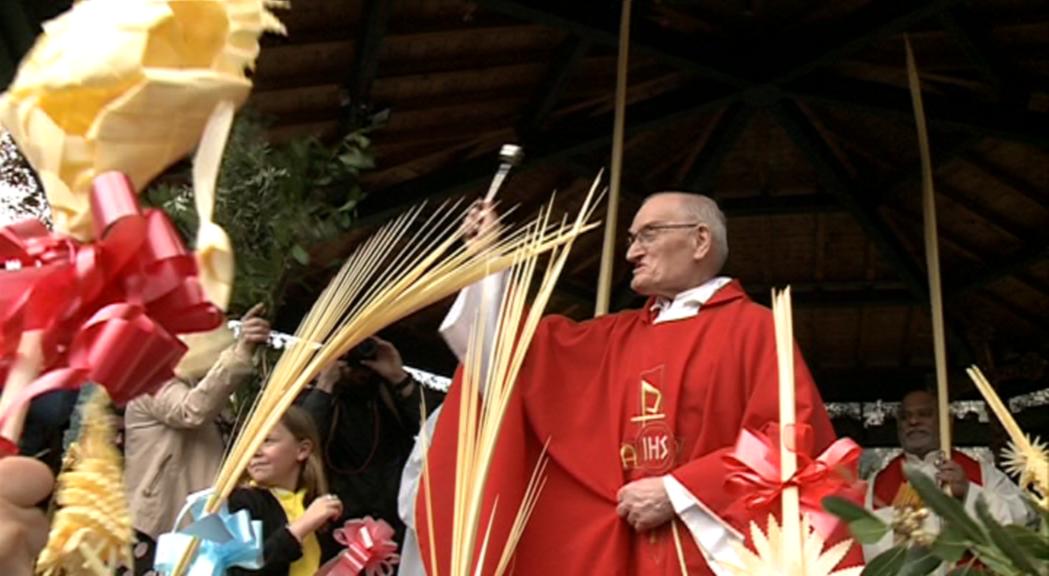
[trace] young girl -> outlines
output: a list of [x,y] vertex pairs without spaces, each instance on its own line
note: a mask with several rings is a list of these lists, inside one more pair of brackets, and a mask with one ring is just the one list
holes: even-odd
[[342,515],[342,504],[336,497],[327,493],[327,484],[319,451],[318,435],[311,418],[303,409],[293,406],[286,412],[281,421],[266,438],[258,451],[250,460],[248,468],[249,484],[233,491],[227,505],[232,513],[245,508],[255,520],[262,520],[264,544],[264,565],[258,572],[232,568],[230,574],[263,574],[269,576],[313,576],[320,566],[321,552],[315,533],[319,528]]

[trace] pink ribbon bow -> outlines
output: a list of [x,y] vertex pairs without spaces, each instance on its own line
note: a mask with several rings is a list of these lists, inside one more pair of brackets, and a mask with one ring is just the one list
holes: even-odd
[[347,548],[320,569],[317,576],[356,576],[363,573],[367,576],[391,576],[394,572],[394,567],[399,561],[396,544],[393,540],[394,530],[387,522],[367,516],[363,519],[346,520],[343,527],[334,531],[334,539]]
[[811,459],[811,427],[802,423],[795,426],[791,445],[798,456],[798,470],[789,480],[781,481],[780,474],[778,424],[769,424],[763,433],[743,429],[733,450],[723,458],[727,471],[726,485],[729,490],[741,494],[747,510],[754,513],[777,511],[782,491],[791,485],[798,488],[802,512],[809,515],[811,525],[821,536],[828,537],[841,522],[837,517],[823,510],[822,498],[835,494],[858,502],[863,493],[862,483],[855,481],[857,465],[862,449],[850,438],[842,438],[833,443],[816,458]]
[[[150,392],[172,377],[174,367],[187,349],[174,335],[213,329],[222,322],[222,312],[207,300],[197,279],[197,269],[193,255],[187,252],[168,217],[159,210],[140,211],[131,182],[118,171],[100,174],[93,183],[92,204],[97,240],[88,245],[49,231],[39,221],[25,221],[0,229],[0,260],[8,270],[0,272],[0,384],[13,364],[22,333],[36,330],[42,334],[41,354],[43,368],[38,377],[17,395],[10,408],[0,415],[0,425],[36,395],[53,390],[77,387],[89,380],[104,386],[116,403],[123,403],[140,394]],[[0,443],[0,451],[10,452],[10,445]]]

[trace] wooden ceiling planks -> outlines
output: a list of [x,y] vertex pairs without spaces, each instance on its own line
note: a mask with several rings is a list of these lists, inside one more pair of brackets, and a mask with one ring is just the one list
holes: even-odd
[[[790,31],[824,31],[829,36],[809,44],[829,48],[814,64],[786,74],[791,80],[781,93],[764,85],[716,105],[725,88],[701,67],[681,66],[679,46],[669,43],[631,53],[630,100],[636,107],[683,89],[694,91],[697,111],[629,134],[624,174],[625,198],[619,225],[626,228],[641,198],[652,191],[680,186],[691,172],[713,176],[712,190],[729,212],[731,255],[727,271],[756,287],[755,297],[772,285],[794,284],[799,289],[799,338],[812,364],[836,387],[865,367],[900,371],[912,380],[932,364],[927,312],[849,212],[827,195],[819,169],[767,105],[786,95],[800,98],[794,122],[807,122],[842,171],[842,182],[905,248],[906,257],[922,270],[921,216],[917,201],[917,153],[903,70],[901,30],[910,30],[929,99],[945,277],[953,321],[1003,323],[999,341],[1049,351],[1044,327],[1049,268],[1039,250],[1049,228],[1049,151],[1033,147],[1022,123],[998,130],[998,115],[970,116],[969,111],[997,109],[993,69],[975,60],[964,31],[945,25],[956,3],[928,2],[895,15],[867,1],[800,1],[758,5],[754,12],[720,2],[700,1],[670,5],[639,2],[639,13],[648,26],[731,44],[772,29],[774,38],[787,38]],[[546,87],[555,57],[580,29],[537,18],[510,14],[496,9],[510,2],[394,1],[370,94],[372,109],[390,108],[390,122],[372,136],[380,166],[366,177],[366,189],[375,193],[413,183],[470,162],[470,185],[457,190],[478,193],[485,183],[473,166],[495,165],[498,145],[520,138],[515,130],[537,98],[552,97],[550,114],[540,119],[538,141],[609,115],[614,69],[614,51],[597,35],[569,70],[562,86]],[[331,3],[300,0],[289,22],[290,38],[268,44],[260,61],[255,105],[276,118],[273,135],[311,132],[334,137],[345,105],[344,85],[360,26],[361,2]],[[966,8],[988,28],[985,37],[1028,77],[1028,112],[1048,112],[1049,16],[1024,0],[978,0]],[[597,141],[570,155],[540,155],[540,167],[518,169],[504,192],[505,201],[531,208],[555,187],[561,190],[559,206],[572,206],[606,156],[608,143]],[[582,238],[552,309],[585,318],[592,297],[599,237]],[[846,45],[834,47],[828,38],[840,21],[855,27],[861,11],[885,17]],[[738,67],[754,60],[699,51],[686,54],[748,77],[761,74]],[[748,110],[736,129],[710,147],[721,118],[733,100]],[[615,275],[622,302],[629,302],[628,267],[620,261]],[[404,337],[427,344],[423,323],[409,320]],[[417,364],[449,365],[443,351],[421,354]],[[837,100],[808,96],[841,85]],[[720,157],[708,167],[700,163],[712,152]],[[769,60],[770,66],[789,63],[786,57]],[[764,41],[752,43],[758,49],[775,48]]]

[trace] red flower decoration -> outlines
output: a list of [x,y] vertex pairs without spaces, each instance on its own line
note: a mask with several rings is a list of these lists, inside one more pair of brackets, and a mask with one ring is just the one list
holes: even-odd
[[761,432],[742,430],[733,451],[723,457],[728,473],[726,480],[727,488],[740,494],[747,510],[753,513],[778,511],[781,494],[789,485],[798,487],[801,511],[809,515],[811,525],[822,537],[829,537],[841,520],[822,509],[822,499],[827,496],[838,495],[858,502],[863,496],[863,483],[856,481],[856,469],[862,449],[850,438],[840,438],[815,459],[811,458],[811,427],[802,423],[794,427],[793,447],[798,459],[797,472],[785,482],[781,480],[778,432],[778,424],[771,423]]
[[197,269],[193,255],[187,252],[168,217],[159,210],[140,211],[131,183],[123,173],[111,172],[100,175],[93,182],[92,201],[97,241],[88,245],[49,231],[38,221],[25,221],[0,229],[0,260],[8,270],[0,273],[0,382],[4,381],[14,360],[22,333],[41,330],[43,369],[0,417],[0,425],[36,395],[52,390],[78,387],[88,380],[104,386],[116,403],[123,403],[140,394],[152,391],[174,375],[172,371],[187,349],[174,335],[217,328],[223,317],[221,311],[207,300],[196,277]]
[[394,572],[394,567],[399,561],[396,544],[393,540],[394,530],[390,525],[381,519],[377,521],[368,516],[363,519],[357,519],[346,521],[343,527],[334,531],[334,539],[347,548],[343,552],[323,566],[318,572],[318,576],[356,576],[363,573],[367,576],[391,576]]

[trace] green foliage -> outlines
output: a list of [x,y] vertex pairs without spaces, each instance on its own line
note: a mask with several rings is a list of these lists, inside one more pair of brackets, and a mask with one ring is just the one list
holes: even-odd
[[[1040,509],[1040,528],[1036,530],[1016,525],[1002,526],[990,513],[982,497],[976,501],[976,519],[969,515],[960,501],[947,495],[930,479],[916,470],[904,468],[907,478],[931,511],[944,520],[944,527],[929,549],[899,543],[870,561],[863,572],[865,576],[911,575],[918,576],[930,573],[944,561],[951,567],[950,575],[984,574],[989,572],[971,569],[972,561],[961,560],[967,551],[973,554],[991,573],[1007,576],[1049,576],[1049,514]],[[851,502],[835,498],[826,498],[823,503],[826,510],[846,521],[857,540],[867,543],[877,541],[893,528]]]
[[[254,114],[242,112],[235,122],[223,159],[216,195],[215,219],[229,234],[235,253],[236,279],[229,309],[236,312],[245,311],[256,302],[263,302],[271,312],[281,306],[287,286],[302,275],[297,273],[310,263],[309,247],[334,238],[352,226],[355,208],[364,195],[359,183],[359,172],[375,167],[367,134],[373,126],[347,135],[335,147],[329,147],[312,138],[295,140],[275,147],[266,141],[264,124]],[[195,236],[197,224],[189,175],[187,170],[173,178],[178,183],[160,183],[149,188],[144,195],[146,201],[165,210],[190,242]]]
[[[310,263],[310,246],[335,238],[352,226],[357,205],[364,195],[359,183],[360,172],[375,167],[368,134],[375,124],[346,136],[331,148],[313,138],[299,139],[277,147],[266,142],[265,124],[254,113],[242,111],[237,117],[224,154],[216,192],[215,221],[225,229],[233,246],[235,262],[235,281],[228,309],[233,316],[244,312],[257,302],[264,302],[271,318],[282,305],[287,287],[303,278],[302,272]],[[198,225],[192,193],[190,170],[185,166],[181,171],[168,175],[142,195],[145,202],[161,208],[169,215],[188,243],[192,244]],[[234,393],[233,406],[238,422],[242,421],[279,354],[264,347],[258,352],[256,380]]]
[[848,500],[838,497],[830,496],[823,499],[822,504],[825,509],[846,521],[855,539],[862,544],[874,544],[883,538],[889,532],[890,527],[865,509]]

